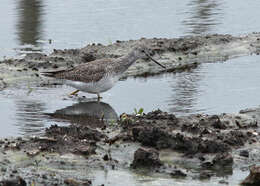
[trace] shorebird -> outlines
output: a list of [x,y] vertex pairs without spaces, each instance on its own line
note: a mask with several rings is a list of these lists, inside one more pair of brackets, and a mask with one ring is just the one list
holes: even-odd
[[143,45],[139,45],[141,46],[136,47],[128,54],[122,57],[118,58],[108,58],[95,60],[87,63],[81,64],[77,66],[65,70],[42,72],[42,75],[58,79],[64,80],[64,83],[68,85],[77,89],[69,95],[74,95],[78,92],[81,91],[94,94],[97,94],[99,101],[100,97],[100,93],[104,92],[112,88],[119,79],[122,74],[137,60],[141,58],[146,59],[148,58],[163,68],[167,68],[162,65],[151,57],[148,52],[148,48]]

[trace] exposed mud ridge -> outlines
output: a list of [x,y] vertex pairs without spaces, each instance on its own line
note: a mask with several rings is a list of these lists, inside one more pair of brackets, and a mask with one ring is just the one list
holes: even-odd
[[215,115],[211,116],[195,115],[192,119],[184,118],[177,118],[171,114],[158,110],[142,116],[121,115],[121,125],[123,126],[124,130],[128,132],[129,140],[137,141],[145,146],[154,147],[159,150],[167,148],[187,154],[195,155],[197,153],[218,153],[229,152],[231,149],[245,145],[245,143],[253,143],[260,139],[253,134],[252,130],[257,129],[257,123],[253,122],[245,126],[241,126],[239,118],[234,121],[234,123],[225,120],[225,115],[219,116]]
[[37,79],[39,75],[39,71],[62,69],[74,66],[82,63],[86,63],[97,59],[106,58],[117,58],[127,54],[137,45],[143,43],[149,48],[149,52],[151,56],[162,64],[166,66],[167,70],[159,68],[149,61],[140,60],[129,68],[122,78],[125,78],[131,76],[146,76],[166,72],[176,72],[188,70],[192,68],[196,68],[198,64],[205,62],[209,62],[224,61],[231,58],[252,54],[258,54],[260,47],[260,33],[253,33],[251,34],[238,36],[224,35],[218,34],[202,36],[194,36],[179,38],[168,39],[164,38],[158,38],[148,39],[144,38],[137,40],[121,41],[105,46],[101,44],[90,44],[83,48],[79,49],[73,49],[55,50],[50,54],[35,53],[27,54],[23,59],[11,59],[5,60],[0,63],[1,71],[1,77],[7,84],[11,80],[32,77]]

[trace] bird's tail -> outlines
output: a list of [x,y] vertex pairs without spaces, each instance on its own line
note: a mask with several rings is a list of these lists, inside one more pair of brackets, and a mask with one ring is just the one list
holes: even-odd
[[54,77],[55,78],[56,77],[57,79],[57,76],[60,76],[58,75],[62,73],[67,70],[58,70],[56,71],[49,71],[41,72],[41,75],[48,77]]

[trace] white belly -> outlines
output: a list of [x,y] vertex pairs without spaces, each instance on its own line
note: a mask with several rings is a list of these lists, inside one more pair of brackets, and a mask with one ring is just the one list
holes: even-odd
[[107,76],[109,77],[102,78],[100,81],[96,82],[86,83],[78,81],[65,80],[65,83],[70,86],[71,86],[81,91],[87,92],[90,93],[95,94],[99,93],[104,92],[112,88],[115,84],[118,81],[119,77],[111,76]]

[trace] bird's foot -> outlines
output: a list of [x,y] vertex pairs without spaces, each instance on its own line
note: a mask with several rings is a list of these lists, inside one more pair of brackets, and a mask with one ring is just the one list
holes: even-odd
[[68,95],[70,96],[75,96],[79,91],[80,90],[77,90],[73,91],[73,92]]

